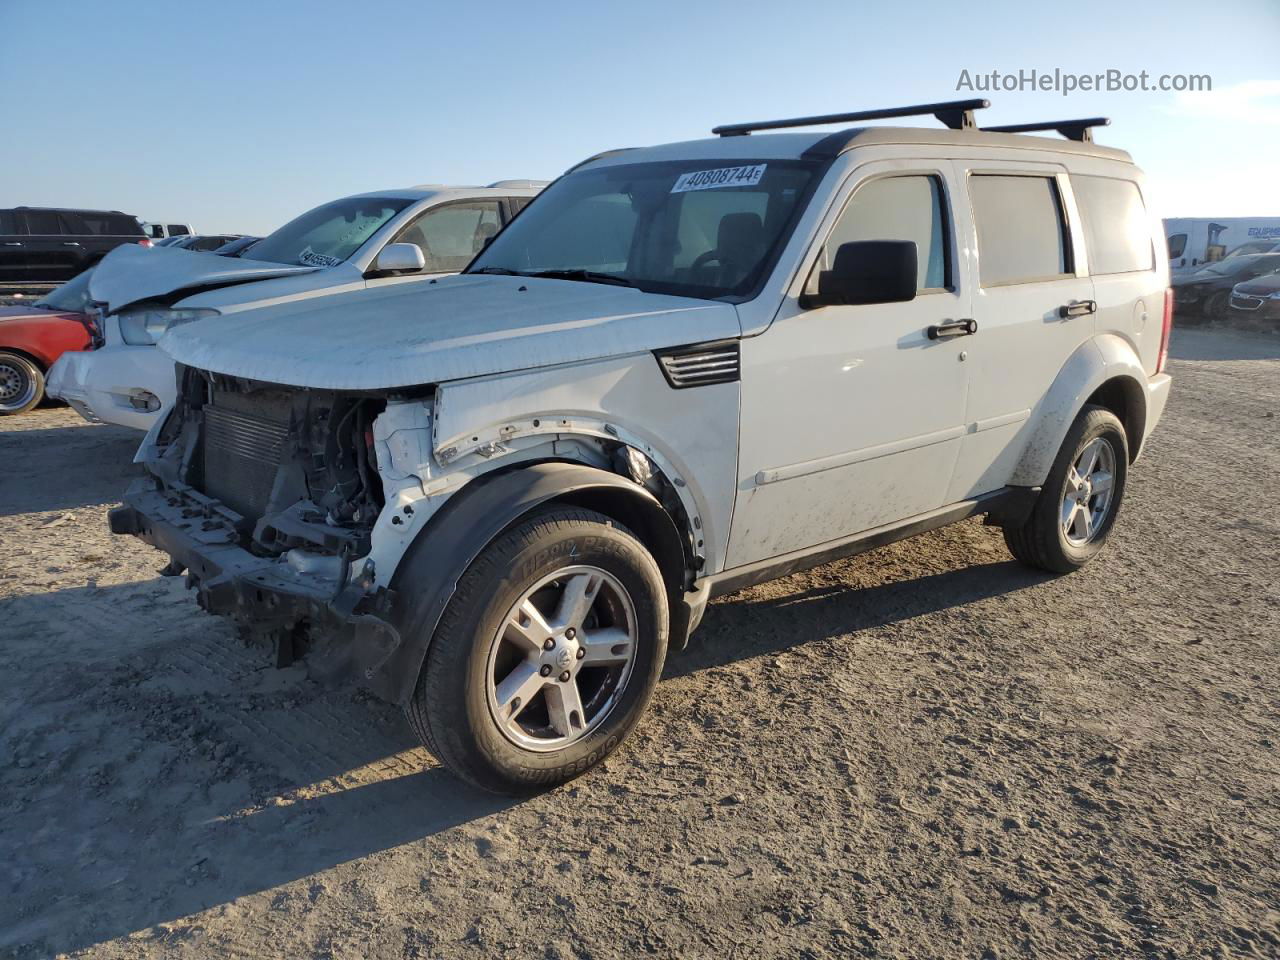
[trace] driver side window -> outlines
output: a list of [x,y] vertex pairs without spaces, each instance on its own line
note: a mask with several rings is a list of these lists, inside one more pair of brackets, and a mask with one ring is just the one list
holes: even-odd
[[403,229],[391,242],[416,244],[421,250],[425,260],[424,273],[460,272],[501,228],[500,208],[498,201],[469,201],[444,205],[429,210]]
[[921,293],[951,288],[949,241],[944,194],[940,178],[933,175],[905,175],[874,179],[859,186],[843,210],[823,248],[818,269],[814,271],[811,283],[816,284],[818,270],[829,269],[839,246],[849,242],[871,240],[914,241],[917,250],[918,288]]

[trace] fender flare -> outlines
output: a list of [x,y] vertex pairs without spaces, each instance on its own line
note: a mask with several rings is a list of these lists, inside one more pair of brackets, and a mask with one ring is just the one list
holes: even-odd
[[[439,622],[461,578],[487,545],[520,518],[543,504],[562,502],[609,512],[608,506],[626,503],[627,523],[653,553],[664,574],[671,600],[683,596],[684,576],[675,576],[674,563],[686,564],[684,540],[669,514],[649,491],[622,476],[577,462],[545,461],[476,478],[451,498],[417,535],[392,577],[390,618],[400,641],[371,664],[364,657],[364,678],[379,696],[404,706],[412,696]],[[679,637],[681,604],[671,603],[671,637]]]
[[1124,389],[1128,410],[1125,426],[1130,438],[1130,457],[1136,458],[1145,435],[1147,374],[1136,351],[1127,341],[1113,334],[1104,334],[1092,338],[1079,346],[1064,364],[1030,418],[1033,425],[1010,482],[1014,486],[1038,486],[1043,483],[1070,427],[1088,400],[1098,389],[1111,382],[1117,382]]

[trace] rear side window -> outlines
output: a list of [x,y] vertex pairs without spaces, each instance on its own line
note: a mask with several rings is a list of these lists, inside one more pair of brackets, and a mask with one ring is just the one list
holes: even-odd
[[0,234],[13,235],[17,233],[17,228],[13,212],[9,210],[0,210]]
[[27,211],[25,215],[28,233],[32,235],[60,235],[62,231],[58,213],[50,211]]
[[190,231],[185,225],[175,224],[170,224],[168,227],[168,232],[170,236],[176,236],[189,235]]
[[1073,176],[1071,181],[1085,229],[1090,273],[1099,275],[1152,270],[1154,265],[1150,223],[1137,184],[1131,181],[1093,176]]
[[984,287],[1056,279],[1072,272],[1071,260],[1061,202],[1054,178],[1046,176],[975,175],[970,176],[969,186],[977,229],[981,283]]
[[1188,238],[1188,234],[1183,233],[1171,235],[1167,238],[1168,248],[1168,254],[1171,259],[1175,259],[1180,258],[1184,255]]
[[[940,178],[930,175],[911,175],[876,179],[859,186],[840,216],[823,249],[820,269],[829,269],[839,247],[844,243],[869,240],[913,241],[916,245],[918,271],[917,282],[920,290],[941,289],[951,286],[948,230],[944,195]],[[816,286],[817,274],[816,270],[811,281]]]

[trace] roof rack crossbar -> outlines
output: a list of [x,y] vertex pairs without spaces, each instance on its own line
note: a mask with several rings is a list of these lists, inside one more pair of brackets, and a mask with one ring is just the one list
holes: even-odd
[[754,131],[779,129],[837,123],[931,115],[951,129],[972,129],[976,127],[972,111],[991,106],[987,99],[969,99],[891,108],[748,123],[727,124],[713,128],[712,133],[722,137],[747,135]]
[[981,129],[988,132],[1023,133],[1054,130],[1066,139],[1082,142],[1094,142],[1091,128],[1110,125],[1110,119],[1105,117],[1094,117],[1079,119],[1004,125],[985,127]]

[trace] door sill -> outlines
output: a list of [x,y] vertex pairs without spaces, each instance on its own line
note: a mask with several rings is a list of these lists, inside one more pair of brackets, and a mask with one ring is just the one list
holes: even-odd
[[722,596],[752,586],[855,555],[981,514],[998,514],[1013,517],[1024,515],[1040,492],[1038,487],[1005,487],[997,490],[919,515],[842,538],[730,569],[706,578],[701,582],[709,584],[710,597]]

